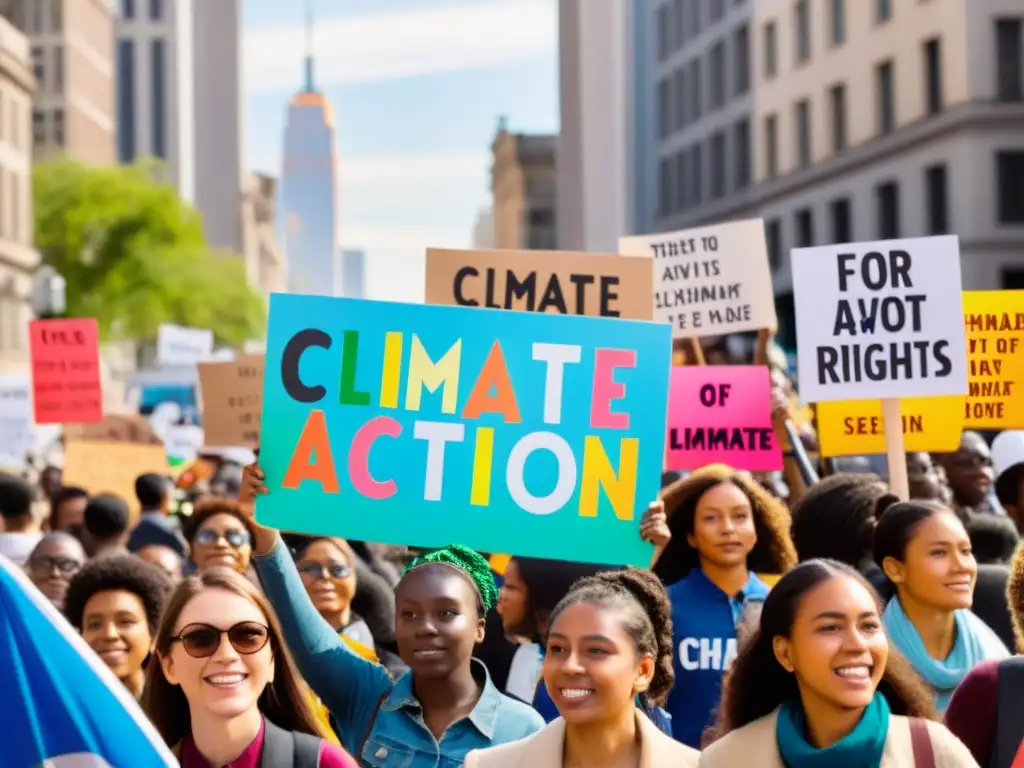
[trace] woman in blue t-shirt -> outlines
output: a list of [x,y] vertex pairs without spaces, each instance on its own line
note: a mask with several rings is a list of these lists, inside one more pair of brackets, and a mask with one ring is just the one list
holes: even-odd
[[697,749],[719,703],[722,677],[737,655],[737,629],[747,610],[763,602],[769,590],[769,582],[755,574],[779,575],[795,565],[798,559],[789,536],[790,518],[787,508],[748,476],[723,465],[711,465],[663,489],[661,502],[651,506],[644,518],[640,535],[656,545],[655,571],[667,586],[672,607],[675,683],[666,703],[675,739]]

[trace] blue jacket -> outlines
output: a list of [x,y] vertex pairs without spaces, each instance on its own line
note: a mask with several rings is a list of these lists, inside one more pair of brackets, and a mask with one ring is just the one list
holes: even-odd
[[694,568],[687,577],[667,589],[672,608],[675,682],[666,705],[672,719],[673,736],[677,741],[699,749],[703,732],[711,721],[720,701],[722,677],[737,655],[737,625],[748,602],[763,602],[769,591],[769,586],[752,572],[745,587],[735,596],[730,597],[708,579],[700,568]]
[[467,752],[523,738],[541,729],[544,720],[527,705],[497,691],[483,663],[474,661],[475,671],[484,682],[482,695],[468,717],[451,725],[438,742],[424,723],[421,707],[415,697],[411,671],[393,682],[384,667],[352,654],[312,604],[284,543],[279,539],[270,553],[252,558],[264,590],[278,615],[286,640],[301,673],[329,711],[343,746],[364,766],[371,768],[460,768]]

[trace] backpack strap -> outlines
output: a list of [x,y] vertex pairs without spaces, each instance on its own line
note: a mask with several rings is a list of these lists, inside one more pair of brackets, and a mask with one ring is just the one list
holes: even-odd
[[992,761],[993,768],[1010,768],[1024,740],[1024,706],[1021,706],[1021,690],[1024,690],[1024,657],[1016,656],[1000,662],[998,670],[997,717],[997,724]]
[[268,718],[264,717],[264,740],[259,764],[260,768],[298,768],[295,762],[295,754],[296,748],[294,734],[275,725]]
[[912,747],[914,758],[915,768],[936,768],[934,751],[926,720],[919,718],[911,718],[909,722]]
[[310,734],[298,732],[293,732],[294,746],[294,768],[319,768],[320,755],[323,741],[320,737]]

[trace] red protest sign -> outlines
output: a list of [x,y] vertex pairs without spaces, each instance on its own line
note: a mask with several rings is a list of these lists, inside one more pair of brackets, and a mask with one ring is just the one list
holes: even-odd
[[30,323],[30,345],[33,373],[33,392],[35,424],[74,423],[90,423],[102,421],[103,415],[97,320],[90,318],[68,319],[38,320]]

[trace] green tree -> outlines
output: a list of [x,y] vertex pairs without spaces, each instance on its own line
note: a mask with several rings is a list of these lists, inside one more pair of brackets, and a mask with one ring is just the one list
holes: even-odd
[[198,213],[180,199],[173,188],[159,180],[161,167],[148,161],[129,166],[93,167],[65,158],[56,158],[34,167],[35,242],[44,261],[63,275],[67,282],[67,315],[97,317],[101,339],[152,340],[163,322],[212,329],[219,343],[237,346],[264,333],[266,315],[262,300],[248,287],[243,260],[236,255],[213,252],[205,242]]

